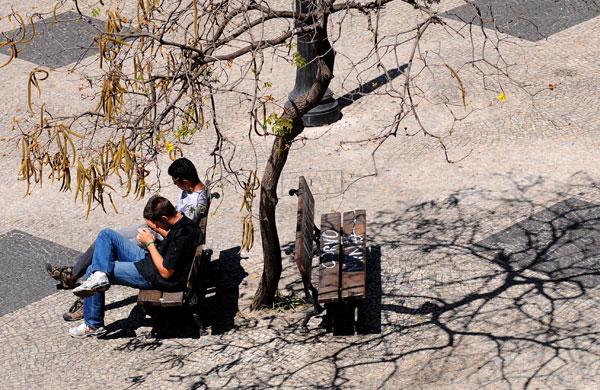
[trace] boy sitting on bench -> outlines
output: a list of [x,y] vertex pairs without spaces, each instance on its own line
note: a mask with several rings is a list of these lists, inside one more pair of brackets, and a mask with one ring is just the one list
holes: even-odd
[[196,244],[199,240],[200,230],[197,224],[178,211],[165,197],[153,196],[147,202],[143,214],[148,226],[156,231],[165,232],[163,241],[155,242],[155,235],[145,228],[138,230],[137,240],[147,251],[111,229],[102,229],[96,238],[92,261],[86,272],[87,279],[72,291],[75,295],[85,298],[83,306],[84,320],[80,325],[69,330],[70,336],[79,338],[102,335],[106,332],[104,328],[105,292],[112,284],[123,285],[143,289],[154,288],[167,291],[179,290],[185,286],[192,262],[195,256]]
[[[186,158],[179,158],[169,166],[168,173],[177,187],[183,191],[175,206],[177,210],[185,215],[196,223],[205,212],[207,204],[207,192],[204,185],[200,180],[194,164]],[[60,266],[47,264],[46,269],[52,278],[60,282],[61,287],[69,289],[76,287],[77,280],[82,277],[92,262],[92,257],[95,247],[94,241],[87,250],[76,259],[73,266]],[[75,321],[83,318],[83,303],[81,299],[77,299],[63,316],[64,321]],[[137,224],[137,225],[115,230],[120,234],[135,243],[138,228],[146,226]],[[157,240],[163,239],[157,231],[155,236]]]

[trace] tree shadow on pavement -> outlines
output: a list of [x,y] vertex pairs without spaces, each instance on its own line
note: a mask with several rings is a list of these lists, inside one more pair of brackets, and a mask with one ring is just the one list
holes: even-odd
[[[402,259],[389,259],[401,268],[400,272],[388,273],[387,277],[401,277],[403,284],[385,283],[391,286],[382,309],[386,313],[388,329],[394,329],[413,341],[412,346],[387,357],[396,364],[412,354],[426,353],[428,359],[416,370],[415,383],[425,381],[425,377],[449,378],[462,370],[463,380],[502,384],[509,387],[523,387],[552,386],[562,381],[576,364],[597,366],[599,350],[595,342],[600,332],[593,310],[600,308],[596,287],[600,284],[600,205],[560,193],[555,194],[556,202],[549,207],[537,203],[527,196],[535,186],[521,186],[514,182],[520,193],[512,198],[468,191],[454,193],[441,201],[433,201],[407,207],[402,214],[382,213],[376,219],[384,221],[370,225],[372,234],[388,237],[387,242]],[[475,195],[503,210],[514,209],[523,210],[523,219],[489,235],[484,233],[493,229],[496,211],[467,201]],[[389,378],[399,373],[397,364]],[[589,189],[594,191],[597,185],[591,184]],[[358,364],[376,364],[372,361]]]
[[[311,387],[404,388],[446,386],[460,383],[463,388],[497,387],[512,388],[566,387],[586,386],[598,380],[594,375],[600,364],[598,343],[600,302],[600,205],[577,194],[598,194],[599,185],[587,178],[584,185],[579,177],[568,191],[551,193],[541,179],[524,183],[509,177],[500,178],[513,182],[513,191],[493,193],[471,188],[457,191],[444,198],[417,204],[399,204],[393,210],[373,211],[368,218],[368,235],[373,253],[380,249],[380,299],[375,303],[381,311],[379,332],[337,338],[314,326],[308,334],[299,332],[303,311],[276,313],[272,311],[248,313],[241,316],[236,332],[201,338],[190,343],[181,342],[164,344],[144,356],[136,369],[146,374],[134,378],[137,382],[148,380],[156,370],[162,370],[170,382],[196,388],[221,387]],[[299,280],[294,262],[284,262],[284,284],[296,285]]]
[[[219,257],[211,262],[208,268],[207,283],[207,296],[200,308],[201,316],[206,326],[210,327],[212,334],[221,334],[233,329],[235,316],[238,311],[239,285],[247,274],[241,265],[240,247],[234,247],[219,252]],[[197,327],[189,313],[184,308],[165,308],[157,311],[155,318],[148,318],[142,307],[136,304],[130,312],[128,317],[114,322],[106,326],[107,332],[105,339],[134,338],[120,348],[126,350],[147,349],[149,345],[154,345],[155,341],[148,341],[149,335],[136,336],[136,330],[143,326],[153,327],[151,334],[157,334],[159,339],[180,338],[195,338],[199,336]],[[117,302],[112,303],[106,306],[116,308],[135,302],[136,295]]]

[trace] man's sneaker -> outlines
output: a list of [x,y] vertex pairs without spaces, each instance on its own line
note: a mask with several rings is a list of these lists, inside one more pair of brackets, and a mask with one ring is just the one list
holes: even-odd
[[66,321],[74,321],[83,319],[83,301],[81,298],[77,298],[67,312],[63,314],[63,319]]
[[69,335],[75,338],[82,338],[92,336],[103,336],[106,332],[105,327],[93,328],[82,322],[79,326],[75,327],[69,329]]
[[47,263],[46,266],[46,270],[49,275],[60,283],[59,286],[65,289],[71,289],[75,287],[76,283],[72,280],[71,276],[72,276],[73,267],[67,266],[58,266]]
[[104,272],[96,271],[85,281],[73,290],[73,293],[77,296],[82,298],[89,297],[93,295],[97,292],[102,292],[108,290],[110,287],[110,283],[107,276]]

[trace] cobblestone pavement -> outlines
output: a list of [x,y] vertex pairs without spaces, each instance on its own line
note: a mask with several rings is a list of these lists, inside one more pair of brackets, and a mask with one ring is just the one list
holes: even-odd
[[[309,333],[300,333],[299,324],[308,306],[282,312],[275,310],[251,312],[247,309],[261,272],[261,248],[258,244],[248,253],[237,254],[240,233],[239,194],[226,186],[209,224],[208,243],[215,250],[217,295],[210,301],[211,335],[196,338],[193,329],[174,316],[167,336],[158,340],[148,337],[152,324],[135,305],[134,290],[114,286],[107,294],[109,308],[106,321],[109,334],[104,339],[74,340],[67,335],[68,325],[60,317],[74,299],[70,291],[42,291],[29,305],[9,307],[0,318],[1,388],[139,388],[143,389],[268,387],[415,388],[598,388],[600,381],[599,345],[600,294],[597,288],[600,187],[600,160],[598,72],[600,17],[578,17],[577,23],[565,22],[566,28],[534,43],[512,36],[508,59],[516,63],[515,76],[543,89],[550,83],[557,87],[540,92],[533,100],[511,85],[505,85],[508,100],[500,105],[493,92],[473,93],[471,100],[483,103],[446,138],[450,158],[461,161],[449,165],[438,143],[430,138],[400,136],[383,145],[376,156],[379,174],[358,179],[373,172],[370,147],[339,143],[377,134],[395,111],[379,109],[393,104],[385,94],[366,96],[344,108],[342,120],[327,127],[306,129],[306,147],[295,147],[283,174],[278,219],[282,243],[294,241],[296,199],[284,194],[302,172],[312,181],[316,194],[316,213],[357,208],[367,209],[369,245],[369,296],[366,303],[371,321],[369,335],[331,336],[318,328],[319,318],[311,320]],[[83,208],[73,204],[71,193],[60,193],[56,184],[46,183],[26,198],[24,184],[15,180],[18,157],[13,138],[12,116],[26,113],[26,79],[34,64],[19,58],[0,72],[4,98],[0,116],[1,159],[0,173],[0,239],[15,230],[81,252],[103,226],[129,226],[140,213],[145,200],[122,199],[118,203],[120,214],[94,212],[85,220]],[[42,89],[45,101],[60,110],[81,106],[78,75],[63,67],[52,70]],[[44,270],[11,263],[10,245],[0,248],[2,267],[10,263],[15,280],[1,279],[3,295],[7,284],[14,295],[24,294],[23,273],[32,274],[27,283],[42,284]],[[415,12],[404,4],[385,9],[393,18],[381,26],[383,30],[410,24]],[[298,291],[301,283],[294,264],[286,258],[280,290],[285,296]],[[347,35],[336,43],[339,53],[358,52],[369,43],[345,24]],[[226,129],[245,123],[237,102],[224,99],[220,104],[239,114],[221,118]],[[274,94],[284,97],[294,79],[282,72],[273,74]],[[468,44],[444,41],[447,55],[469,55]],[[357,86],[335,78],[331,88],[339,97]],[[444,121],[432,107],[423,106],[426,125]],[[209,165],[203,153],[191,149],[185,152],[203,169]],[[446,38],[440,28],[422,45],[424,50]],[[51,1],[23,1],[20,9],[51,7]],[[259,166],[269,149],[269,141],[256,141]],[[340,55],[335,66],[345,70],[353,57]],[[169,183],[160,192],[173,199],[177,189]],[[462,1],[448,1],[442,10],[455,9]],[[360,76],[366,81],[379,75],[368,72]],[[0,20],[3,31],[10,29],[6,20]],[[197,146],[208,141],[200,136]]]

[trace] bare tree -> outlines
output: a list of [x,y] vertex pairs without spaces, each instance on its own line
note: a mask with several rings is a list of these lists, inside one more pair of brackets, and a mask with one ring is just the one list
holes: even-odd
[[[120,185],[139,198],[144,196],[151,167],[165,151],[173,159],[181,155],[182,145],[193,143],[194,135],[204,129],[214,132],[214,144],[209,153],[213,163],[208,175],[214,180],[231,180],[244,190],[244,206],[249,213],[244,222],[244,248],[251,248],[253,238],[252,207],[254,191],[260,188],[259,219],[264,261],[262,278],[251,307],[258,308],[273,303],[282,269],[282,258],[276,222],[277,185],[292,146],[304,129],[301,117],[320,102],[334,75],[335,42],[343,39],[340,33],[342,21],[349,16],[359,19],[370,37],[371,47],[359,63],[368,63],[367,69],[380,69],[388,82],[391,68],[402,69],[402,82],[387,86],[385,91],[393,100],[394,119],[379,135],[355,142],[374,146],[373,154],[387,140],[397,136],[403,126],[406,135],[421,134],[438,139],[443,151],[447,151],[443,134],[429,129],[420,116],[420,108],[432,102],[452,117],[447,133],[452,131],[454,124],[468,115],[466,89],[461,67],[471,65],[472,73],[481,77],[483,88],[499,89],[497,81],[489,82],[508,75],[508,67],[500,53],[501,38],[483,31],[473,35],[473,23],[457,29],[445,23],[436,12],[438,0],[395,0],[412,5],[415,16],[414,24],[383,35],[380,30],[382,21],[392,17],[384,11],[394,0],[306,0],[309,12],[299,12],[292,2],[239,0],[139,0],[134,8],[121,5],[118,1],[105,6],[101,0],[97,5],[105,11],[106,26],[96,37],[99,54],[92,71],[89,64],[77,63],[74,68],[86,72],[92,90],[93,106],[87,111],[61,116],[53,115],[49,107],[31,101],[45,70],[35,69],[30,76],[30,110],[39,114],[37,123],[22,127],[20,177],[28,183],[41,182],[44,169],[49,169],[51,178],[61,180],[61,190],[75,190],[75,199],[85,201],[88,211],[97,203],[105,210],[105,197],[112,203],[112,195]],[[220,124],[216,96],[232,94],[240,98],[248,112],[247,140],[251,143],[258,137],[273,138],[272,147],[259,181],[256,169],[231,165],[237,147]],[[280,104],[269,93],[270,82],[264,78],[267,56],[284,58],[298,67],[308,66],[307,61],[296,50],[294,39],[300,35],[311,38],[316,54],[310,65],[316,70],[314,82],[306,93]],[[453,38],[468,41],[473,50],[464,58],[458,59],[459,67],[448,62],[435,50],[422,50],[421,43],[432,26]],[[441,72],[453,82],[454,90],[450,96],[422,88],[423,78],[430,77],[434,82]],[[62,0],[57,3],[53,13],[72,2]],[[333,14],[340,23],[328,27],[328,20]],[[75,186],[71,182],[71,170],[76,171]],[[346,81],[349,73],[336,75]],[[73,0],[81,14],[80,2]],[[456,115],[458,108],[463,108],[463,114]],[[16,46],[5,36],[12,49]],[[328,33],[334,36],[332,47]]]

